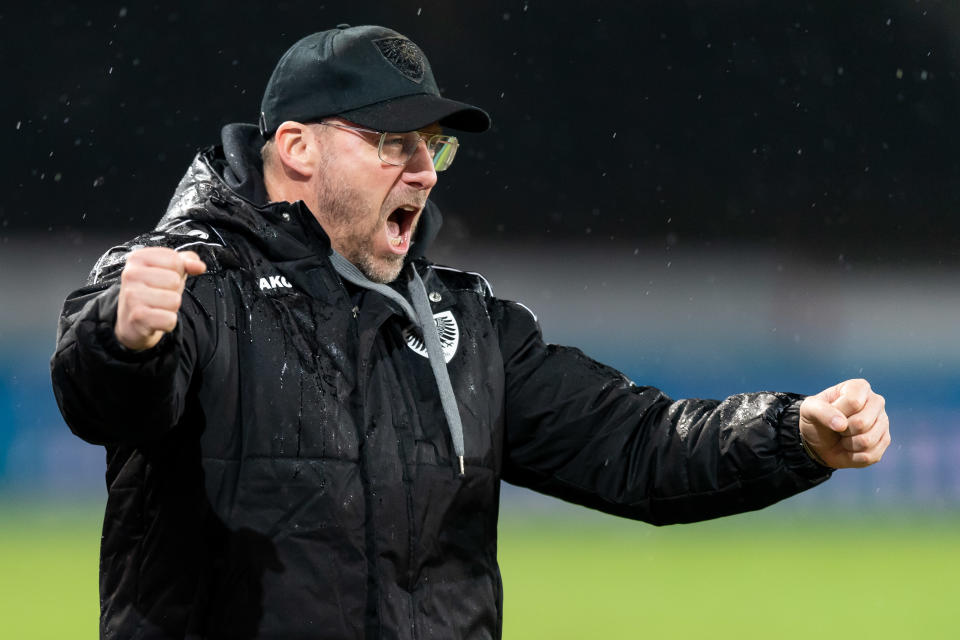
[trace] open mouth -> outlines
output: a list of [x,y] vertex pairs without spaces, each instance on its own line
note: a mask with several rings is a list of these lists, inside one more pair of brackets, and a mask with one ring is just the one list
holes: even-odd
[[386,234],[389,246],[392,251],[399,254],[406,254],[410,247],[412,234],[420,209],[411,205],[407,205],[397,208],[389,215],[386,221]]

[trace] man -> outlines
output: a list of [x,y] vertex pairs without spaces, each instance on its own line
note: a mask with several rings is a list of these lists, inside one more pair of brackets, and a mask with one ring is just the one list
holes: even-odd
[[890,439],[884,401],[862,380],[847,381],[806,399],[786,393],[749,393],[724,400],[672,400],[653,387],[641,387],[572,348],[544,344],[535,318],[521,305],[497,299],[481,276],[433,264],[424,257],[441,219],[427,197],[459,146],[447,130],[484,131],[490,122],[483,110],[440,97],[428,62],[416,45],[388,28],[343,26],[302,39],[281,58],[265,90],[259,124],[225,126],[221,145],[198,154],[156,229],[104,254],[85,286],[66,300],[51,372],[63,416],[76,434],[108,449],[108,494],[101,555],[101,636],[113,638],[497,638],[502,632],[502,592],[495,553],[499,483],[504,480],[603,511],[659,524],[694,521],[759,508],[826,480],[834,468],[867,466],[879,460]]

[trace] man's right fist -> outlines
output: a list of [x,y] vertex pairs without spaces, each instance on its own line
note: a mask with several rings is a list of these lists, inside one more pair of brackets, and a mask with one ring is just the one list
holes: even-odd
[[154,347],[165,333],[172,331],[176,327],[186,276],[203,274],[207,267],[193,251],[178,252],[172,249],[157,247],[149,247],[134,251],[128,257],[120,278],[121,283],[119,297],[115,334],[120,343],[129,349],[139,351]]

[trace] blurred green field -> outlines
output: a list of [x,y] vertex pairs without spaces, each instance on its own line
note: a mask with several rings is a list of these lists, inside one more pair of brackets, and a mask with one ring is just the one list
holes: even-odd
[[[814,519],[793,509],[779,508],[697,525],[657,528],[575,509],[539,515],[507,510],[501,520],[500,554],[505,594],[505,639],[758,638],[956,638],[960,589],[960,513],[846,515],[819,512]],[[22,639],[84,639],[97,637],[97,557],[101,514],[99,505],[0,505],[0,637]]]

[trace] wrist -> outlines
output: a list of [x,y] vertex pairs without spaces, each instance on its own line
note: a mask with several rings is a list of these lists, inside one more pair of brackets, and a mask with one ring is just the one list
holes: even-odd
[[809,458],[821,466],[832,469],[835,469],[826,462],[823,459],[811,446],[804,437],[802,431],[800,431],[799,435],[802,448]]

